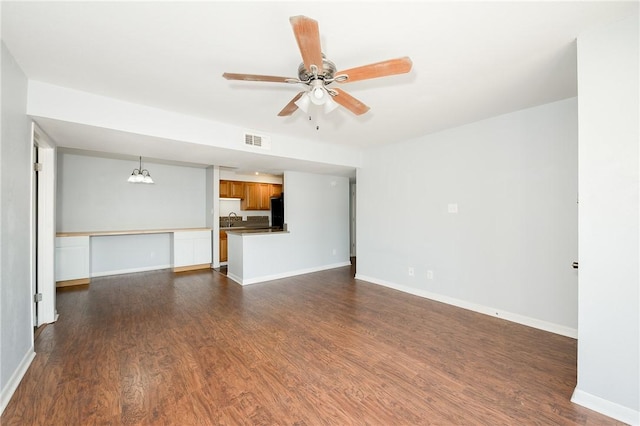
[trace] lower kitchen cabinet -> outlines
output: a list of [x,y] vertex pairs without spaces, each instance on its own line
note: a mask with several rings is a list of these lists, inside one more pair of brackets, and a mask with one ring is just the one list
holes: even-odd
[[228,259],[228,246],[227,233],[224,231],[220,231],[220,256],[219,261],[222,262],[226,262]]

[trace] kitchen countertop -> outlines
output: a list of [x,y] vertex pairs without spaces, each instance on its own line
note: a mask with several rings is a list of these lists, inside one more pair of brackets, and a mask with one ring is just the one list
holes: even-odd
[[211,231],[211,228],[173,228],[169,229],[160,229],[138,230],[105,231],[72,232],[57,232],[55,237],[65,237],[88,236],[104,236],[127,235],[150,234],[182,232],[195,231]]
[[222,231],[227,231],[246,230],[262,230],[281,229],[277,227],[263,226],[258,226],[260,225],[257,226],[240,226],[224,227],[220,227],[221,232]]
[[273,234],[280,233],[278,234],[286,233],[290,232],[283,230],[279,228],[256,228],[246,227],[244,228],[239,227],[235,228],[221,229],[229,234],[253,234],[251,235],[260,234]]

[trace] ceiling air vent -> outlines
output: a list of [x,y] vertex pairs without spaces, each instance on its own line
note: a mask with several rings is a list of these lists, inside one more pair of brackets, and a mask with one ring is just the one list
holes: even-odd
[[262,135],[251,133],[244,133],[244,142],[245,146],[249,146],[262,149],[271,149],[271,144],[270,137]]

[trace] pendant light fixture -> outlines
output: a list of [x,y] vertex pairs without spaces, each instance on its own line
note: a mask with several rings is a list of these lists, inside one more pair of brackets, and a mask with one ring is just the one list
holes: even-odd
[[128,182],[133,183],[142,183],[153,184],[154,182],[150,175],[149,171],[146,169],[142,169],[141,156],[139,158],[139,168],[134,169],[132,173],[128,179]]

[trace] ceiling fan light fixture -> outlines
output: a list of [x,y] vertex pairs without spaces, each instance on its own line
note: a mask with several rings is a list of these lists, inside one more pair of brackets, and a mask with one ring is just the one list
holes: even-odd
[[[294,83],[307,85],[306,91],[298,94],[277,114],[282,117],[292,115],[298,108],[308,113],[310,103],[320,106],[324,106],[325,113],[332,111],[336,107],[332,104],[327,106],[332,101],[331,97],[336,95],[336,90],[326,87],[333,83],[347,83],[407,73],[412,69],[412,60],[408,57],[401,57],[338,71],[334,63],[326,58],[322,52],[318,22],[308,17],[300,15],[289,17],[302,59],[298,69],[298,78],[292,78],[264,75],[229,73],[224,73],[223,77],[230,80]],[[356,115],[365,114],[370,108],[357,99],[342,90],[338,104]]]
[[311,102],[317,105],[323,105],[327,102],[327,98],[330,96],[327,91],[322,80],[314,80],[310,86],[309,94]]
[[329,95],[324,105],[324,114],[328,114],[333,111],[339,107],[339,104],[332,99],[330,95]]
[[295,105],[301,110],[306,113],[308,113],[310,104],[309,93],[304,93],[299,99],[294,102]]

